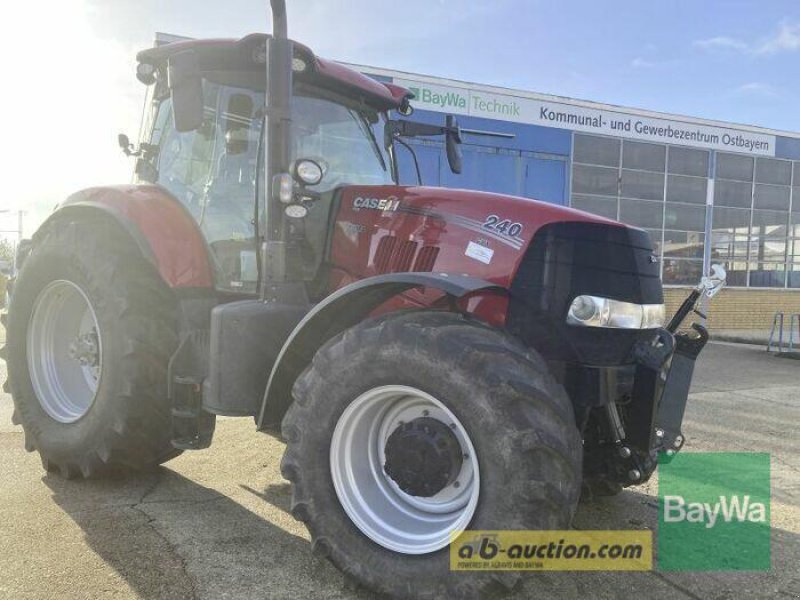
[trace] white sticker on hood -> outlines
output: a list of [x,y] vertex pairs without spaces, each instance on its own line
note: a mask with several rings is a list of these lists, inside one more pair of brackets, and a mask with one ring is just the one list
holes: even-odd
[[474,242],[470,241],[465,251],[465,255],[478,261],[488,265],[490,263],[493,256],[494,250]]

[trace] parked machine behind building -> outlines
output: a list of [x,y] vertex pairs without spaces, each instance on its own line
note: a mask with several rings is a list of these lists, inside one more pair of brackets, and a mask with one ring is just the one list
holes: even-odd
[[510,196],[395,185],[397,144],[408,135],[444,135],[451,168],[460,170],[458,125],[449,117],[441,128],[389,117],[410,114],[411,93],[321,58],[287,38],[284,1],[272,0],[274,35],[176,43],[139,52],[137,77],[152,88],[152,114],[138,147],[122,137],[123,150],[136,156],[137,185],[84,189],[63,202],[26,245],[7,318],[8,383],[28,450],[38,450],[45,468],[69,478],[98,477],[120,469],[153,467],[187,450],[209,447],[217,414],[255,418],[257,428],[287,440],[281,473],[293,483],[292,514],[307,525],[316,550],[368,587],[391,595],[428,597],[475,596],[514,583],[516,575],[450,572],[447,547],[453,534],[466,529],[567,529],[582,490],[608,494],[649,479],[660,451],[677,452],[684,443],[680,428],[694,361],[708,337],[701,326],[676,334],[700,295],[718,290],[723,278],[706,279],[667,327],[656,258],[646,232],[578,211]]

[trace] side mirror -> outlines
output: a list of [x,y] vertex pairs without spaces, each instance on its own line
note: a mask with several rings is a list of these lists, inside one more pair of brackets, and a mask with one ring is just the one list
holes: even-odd
[[407,96],[403,98],[397,110],[397,112],[403,116],[407,117],[413,115],[414,110],[410,103],[410,98]]
[[446,153],[450,169],[454,173],[459,175],[462,171],[462,155],[460,145],[462,141],[460,128],[454,116],[452,115],[447,115],[446,120]]
[[175,125],[177,132],[187,132],[196,130],[202,124],[204,107],[203,100],[202,78],[197,55],[192,49],[176,53],[168,59],[168,84],[171,94]]
[[123,152],[126,156],[130,156],[134,153],[133,146],[130,141],[128,136],[121,132],[118,136],[118,143]]

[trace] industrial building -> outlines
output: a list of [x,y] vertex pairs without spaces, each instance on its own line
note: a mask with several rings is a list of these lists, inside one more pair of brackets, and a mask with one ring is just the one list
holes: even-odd
[[[728,287],[710,306],[711,326],[730,329],[769,328],[775,311],[800,312],[800,134],[585,101],[356,65],[359,70],[380,80],[404,86],[415,92],[414,119],[441,124],[444,113],[457,115],[463,131],[464,168],[460,176],[449,172],[440,140],[410,139],[416,150],[424,183],[513,194],[573,207],[644,228],[651,233],[661,264],[668,304],[675,305],[685,294],[685,288],[698,282],[706,265],[720,262],[728,272]],[[410,153],[399,153],[402,183],[416,184],[417,176]]]

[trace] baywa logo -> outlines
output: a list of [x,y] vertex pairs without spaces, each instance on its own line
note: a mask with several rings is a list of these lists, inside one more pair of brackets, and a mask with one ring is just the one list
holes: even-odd
[[673,457],[661,456],[659,468],[659,498],[658,569],[670,571],[749,570],[768,570],[771,564],[770,543],[770,456],[762,453],[682,453]]
[[696,523],[704,523],[706,528],[713,528],[721,517],[721,522],[728,523],[736,521],[740,523],[744,521],[766,523],[766,505],[761,502],[754,502],[749,495],[742,496],[720,496],[718,502],[713,504],[705,502],[688,502],[681,496],[663,496],[663,519],[665,523],[674,523],[686,521]]
[[410,87],[409,89],[414,95],[416,101],[423,103],[437,106],[443,109],[451,108],[466,109],[468,102],[467,96],[451,90],[439,92],[433,90],[426,87]]

